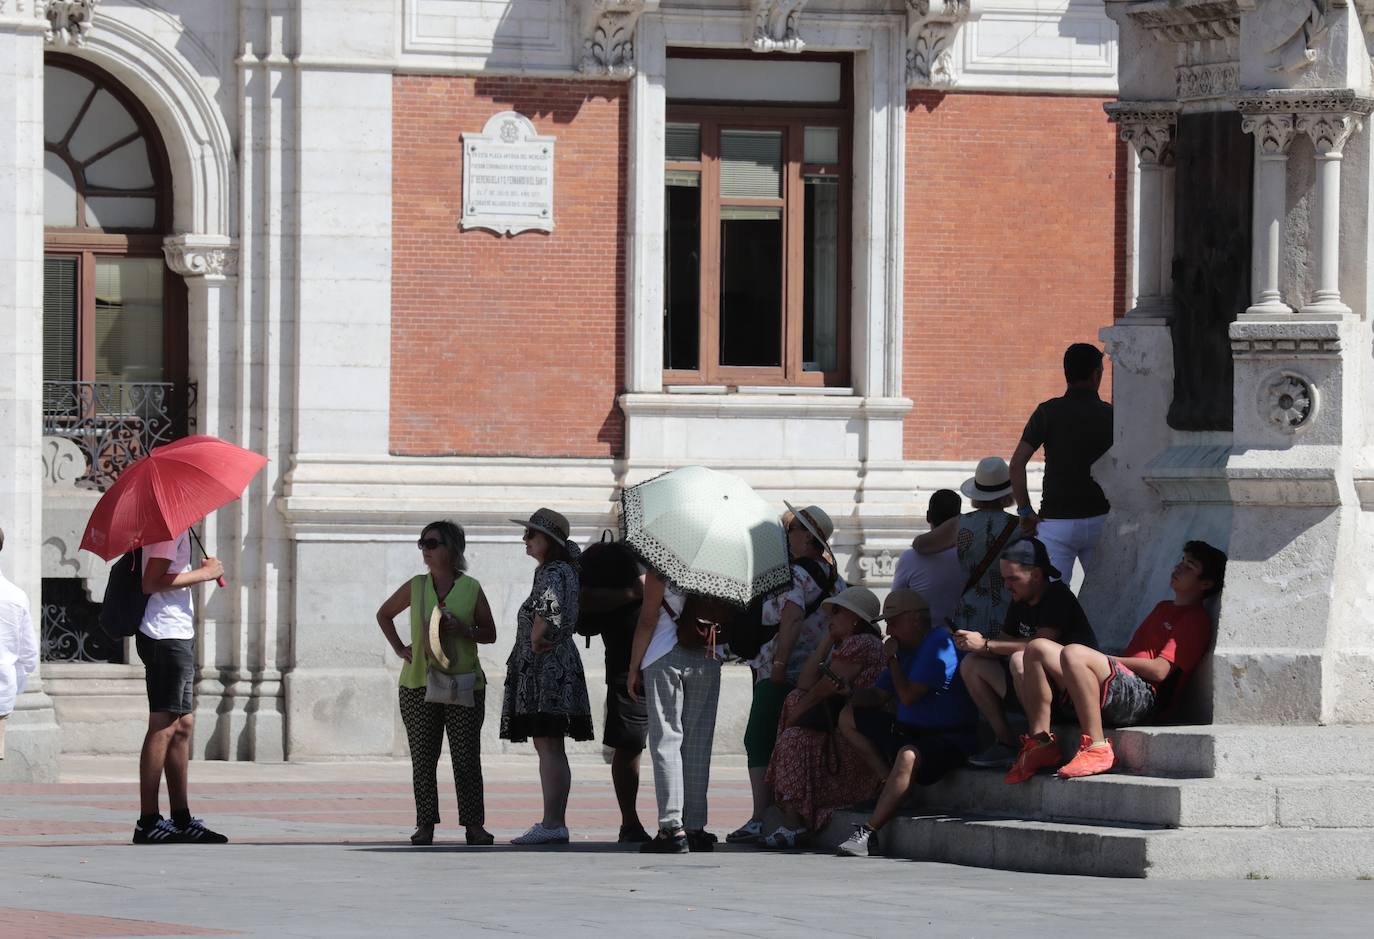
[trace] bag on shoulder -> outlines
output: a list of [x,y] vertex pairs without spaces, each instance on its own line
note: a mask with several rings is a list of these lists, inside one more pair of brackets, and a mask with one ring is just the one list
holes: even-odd
[[111,567],[98,618],[99,628],[111,639],[120,640],[130,637],[139,631],[150,595],[143,592],[143,556],[141,547],[123,554]]
[[475,687],[477,676],[475,672],[452,674],[441,672],[435,669],[428,669],[425,702],[430,703],[475,707]]
[[636,555],[622,542],[614,540],[610,530],[605,530],[600,541],[589,546],[581,555],[579,563],[579,616],[574,628],[577,634],[588,638],[627,627],[634,628],[641,602],[634,600],[609,610],[597,609],[597,604],[589,602],[592,591],[633,589],[639,583],[640,571]]
[[[728,628],[730,653],[743,660],[752,660],[758,655],[762,647],[774,637],[778,630],[778,623],[767,624],[763,622],[764,598],[756,598],[748,607],[731,621]],[[809,618],[820,606],[823,601],[833,595],[838,577],[837,570],[810,558],[803,558],[793,562],[802,566],[820,588],[820,595],[804,609],[803,619]]]

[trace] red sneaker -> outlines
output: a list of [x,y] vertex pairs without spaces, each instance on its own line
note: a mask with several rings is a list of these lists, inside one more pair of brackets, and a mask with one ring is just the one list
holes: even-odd
[[1060,751],[1053,733],[1048,733],[1043,737],[1021,736],[1022,747],[1013,765],[1005,777],[1005,782],[1009,784],[1019,784],[1027,781],[1041,770],[1059,765],[1060,759]]
[[1105,773],[1112,769],[1115,761],[1114,752],[1110,739],[1100,746],[1093,746],[1093,741],[1088,735],[1082,735],[1079,752],[1070,762],[1059,769],[1058,774],[1060,778],[1075,778]]

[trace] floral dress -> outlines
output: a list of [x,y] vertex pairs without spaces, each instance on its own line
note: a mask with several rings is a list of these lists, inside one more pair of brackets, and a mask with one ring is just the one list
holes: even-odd
[[[991,638],[1000,634],[1011,598],[1001,578],[999,565],[995,561],[972,588],[964,592],[956,604],[951,630],[972,630]],[[956,541],[957,557],[966,583],[1001,535],[1008,523],[1016,523],[1016,517],[1000,510],[980,509],[960,515]]]
[[[532,591],[519,609],[516,639],[507,663],[500,731],[500,738],[521,743],[531,737],[569,736],[576,740],[591,740],[594,734],[587,685],[574,633],[578,612],[579,577],[576,565],[577,547],[568,543],[574,562],[554,561],[542,564],[535,573]],[[544,637],[554,648],[536,655],[531,642],[534,617],[540,616],[548,626]]]
[[[805,693],[799,689],[788,695],[779,725],[779,734],[767,772],[767,781],[772,786],[776,800],[799,812],[809,830],[816,831],[828,825],[835,810],[874,795],[884,781],[875,776],[863,759],[841,733],[785,726]],[[851,636],[831,652],[830,661],[842,660],[859,663],[859,670],[853,681],[854,688],[872,687],[884,666],[882,641],[875,635],[864,633]]]

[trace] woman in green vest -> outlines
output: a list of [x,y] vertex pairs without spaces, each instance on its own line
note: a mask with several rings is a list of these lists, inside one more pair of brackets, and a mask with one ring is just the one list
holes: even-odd
[[[481,728],[484,720],[485,679],[478,656],[477,643],[494,643],[496,630],[490,606],[479,583],[465,573],[465,533],[459,525],[445,519],[425,526],[418,543],[428,573],[416,576],[396,590],[377,612],[377,623],[398,657],[405,661],[400,674],[399,701],[412,759],[416,822],[412,845],[431,845],[439,816],[436,775],[443,734],[447,730],[461,823],[465,827],[467,845],[491,845],[494,837],[484,828],[484,801],[480,749]],[[410,643],[402,643],[393,622],[396,616],[410,608]]]

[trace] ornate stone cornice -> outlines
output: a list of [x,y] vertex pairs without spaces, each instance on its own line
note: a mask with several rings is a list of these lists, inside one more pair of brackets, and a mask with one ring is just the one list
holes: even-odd
[[45,37],[46,43],[61,47],[79,47],[84,45],[86,37],[91,30],[95,8],[101,0],[41,0],[42,16],[49,23]]
[[1145,165],[1168,165],[1172,158],[1173,133],[1177,123],[1178,107],[1177,102],[1149,101],[1118,101],[1108,103],[1103,107],[1111,121],[1120,125],[1120,136],[1123,141],[1130,143],[1137,152],[1140,162]]
[[1351,89],[1328,89],[1276,90],[1235,96],[1232,100],[1236,110],[1246,113],[1297,113],[1348,112],[1364,116],[1374,110],[1374,98],[1366,97]]
[[908,36],[906,59],[906,79],[908,88],[950,88],[955,82],[953,53],[955,39],[959,30],[973,15],[976,0],[906,0]]
[[639,19],[644,12],[657,9],[660,0],[581,0],[581,24],[582,54],[577,68],[581,74],[591,77],[607,77],[615,79],[629,79],[635,72],[634,43],[635,30]]
[[1295,133],[1295,120],[1291,114],[1261,113],[1259,114],[1243,114],[1242,127],[1244,132],[1254,134],[1261,154],[1277,156],[1286,153]]
[[1178,43],[1224,39],[1240,36],[1240,13],[1253,7],[1253,0],[1138,0],[1127,5],[1127,15],[1139,25],[1149,30],[1161,40]]
[[752,0],[753,22],[749,38],[751,48],[757,52],[780,52],[796,53],[801,52],[805,45],[799,29],[799,18],[807,0]]
[[1176,70],[1176,93],[1179,100],[1196,100],[1222,97],[1230,95],[1239,90],[1239,63],[1235,61],[1226,62],[1178,66]]
[[176,274],[186,277],[226,278],[236,276],[238,267],[238,250],[236,244],[227,239],[192,235],[177,235],[164,238],[163,251],[167,264]]

